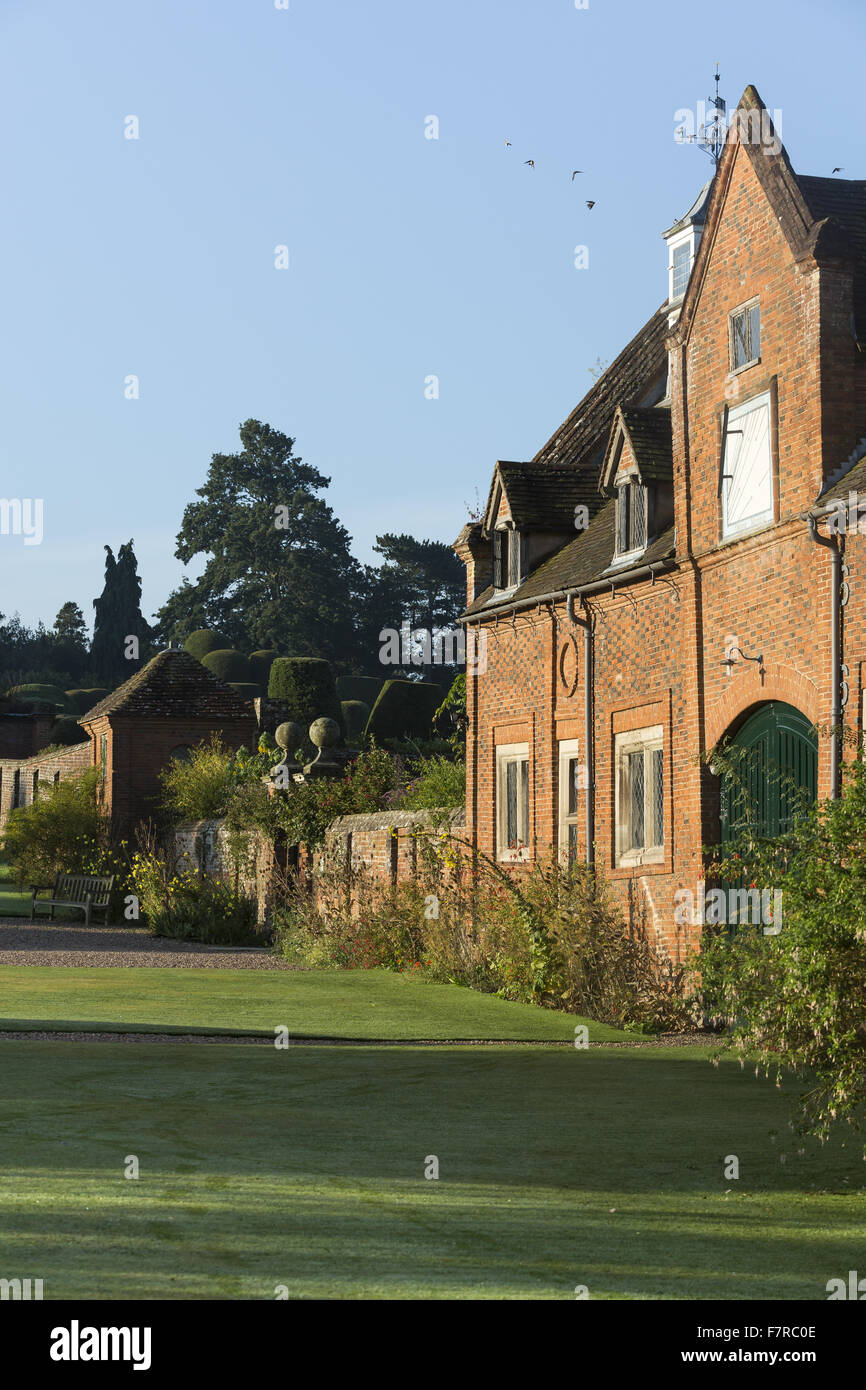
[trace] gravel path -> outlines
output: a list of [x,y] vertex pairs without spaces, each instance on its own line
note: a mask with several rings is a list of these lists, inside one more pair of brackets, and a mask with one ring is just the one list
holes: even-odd
[[305,968],[284,961],[265,948],[222,948],[152,936],[144,927],[85,926],[77,923],[31,923],[27,920],[5,919],[0,926],[0,965],[25,965],[63,967],[137,967],[243,969],[254,970],[296,970]]
[[[0,1040],[49,1040],[53,1041],[200,1044],[250,1044],[275,1047],[273,1036],[215,1035],[96,1032],[7,1031],[0,1031]],[[289,1045],[303,1047],[447,1048],[454,1047],[481,1048],[559,1047],[574,1048],[573,1040],[540,1039],[531,1040],[448,1039],[346,1039],[289,1036]],[[628,1042],[614,1041],[589,1042],[590,1049],[615,1049],[639,1047],[678,1047],[700,1045],[704,1046],[716,1040],[707,1034],[671,1034],[654,1038],[636,1037]]]

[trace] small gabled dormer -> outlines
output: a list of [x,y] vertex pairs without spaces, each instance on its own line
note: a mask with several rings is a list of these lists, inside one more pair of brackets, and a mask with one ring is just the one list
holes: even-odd
[[496,466],[481,532],[489,543],[494,601],[509,595],[522,585],[534,569],[586,525],[599,506],[598,496],[586,473],[573,468],[562,468],[543,461],[523,462],[500,461]]
[[649,407],[619,407],[614,418],[601,475],[601,491],[615,501],[614,553],[611,562],[612,569],[637,561],[649,545],[673,522],[673,479],[670,411],[663,406]]

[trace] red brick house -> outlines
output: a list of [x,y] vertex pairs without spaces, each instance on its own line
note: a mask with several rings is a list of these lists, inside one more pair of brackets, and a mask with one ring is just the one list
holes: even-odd
[[212,675],[200,662],[182,649],[170,648],[162,652],[78,720],[91,740],[91,764],[102,768],[105,804],[116,821],[127,825],[153,813],[161,790],[160,773],[172,757],[185,756],[191,748],[218,732],[223,745],[235,749],[251,744],[258,727],[252,705]]
[[[528,862],[553,850],[599,862],[635,924],[645,922],[675,959],[700,938],[701,925],[676,921],[676,892],[703,880],[704,845],[717,843],[727,830],[720,782],[700,759],[724,736],[753,750],[761,767],[780,766],[813,796],[838,795],[843,730],[861,730],[866,627],[866,182],[796,175],[754,87],[741,100],[714,178],[687,214],[664,234],[668,250],[669,297],[530,462],[497,464],[484,521],[465,527],[454,546],[468,568],[466,621],[486,632],[486,669],[468,670],[467,832],[474,845],[503,862]],[[782,825],[787,811],[777,800],[760,811],[770,832]]]

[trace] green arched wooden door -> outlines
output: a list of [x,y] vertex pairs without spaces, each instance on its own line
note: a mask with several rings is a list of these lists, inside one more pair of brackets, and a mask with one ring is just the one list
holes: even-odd
[[748,824],[759,838],[775,838],[789,829],[795,812],[804,801],[813,802],[817,794],[817,736],[809,721],[793,707],[780,702],[770,702],[756,710],[729,741],[732,748],[740,750],[737,775],[723,778],[720,810],[722,843],[726,844]]

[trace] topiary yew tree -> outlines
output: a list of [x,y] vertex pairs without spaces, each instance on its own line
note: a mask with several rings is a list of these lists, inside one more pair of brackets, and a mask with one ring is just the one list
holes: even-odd
[[213,651],[231,649],[231,644],[223,634],[213,629],[203,628],[190,633],[184,642],[184,649],[197,660],[202,661],[204,657]]
[[247,657],[240,652],[232,649],[218,649],[210,652],[201,658],[201,664],[221,681],[225,683],[236,682],[247,683],[251,681],[250,664]]
[[384,684],[371,712],[365,732],[380,742],[385,739],[410,737],[429,738],[433,716],[443,700],[443,691],[439,686],[431,683],[389,679]]
[[316,658],[293,657],[276,659],[271,668],[268,697],[285,701],[287,708],[285,719],[299,724],[306,732],[313,721],[321,717],[333,718],[344,729],[341,706],[337,697],[333,671],[328,661]]

